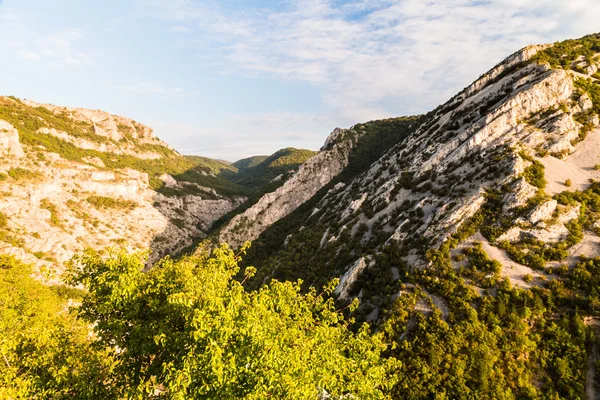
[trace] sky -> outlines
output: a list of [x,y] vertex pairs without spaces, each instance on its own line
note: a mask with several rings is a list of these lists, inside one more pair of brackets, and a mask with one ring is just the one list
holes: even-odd
[[99,109],[134,119],[155,129],[155,134],[184,154],[193,154],[232,161],[255,154],[270,154],[283,147],[318,149],[335,126],[344,128],[369,120],[427,112],[442,103],[513,52],[529,44],[546,43],[600,32],[600,0],[356,0],[352,1],[320,0],[101,0],[0,0],[0,93],[50,104]]

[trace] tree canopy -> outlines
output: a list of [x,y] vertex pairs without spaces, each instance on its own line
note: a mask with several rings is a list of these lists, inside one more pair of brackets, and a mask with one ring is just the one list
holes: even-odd
[[[178,262],[166,258],[147,272],[143,272],[144,257],[117,252],[104,259],[93,253],[86,253],[78,259],[79,267],[72,272],[68,282],[75,285],[83,284],[90,292],[83,298],[79,313],[80,319],[94,326],[98,342],[109,349],[116,363],[109,377],[121,395],[131,398],[216,399],[263,399],[267,398],[300,399],[329,395],[335,398],[348,394],[361,398],[381,398],[394,383],[389,377],[389,371],[399,368],[396,359],[381,357],[387,347],[381,334],[372,335],[366,324],[354,333],[348,327],[348,322],[329,296],[335,286],[334,281],[320,293],[311,290],[304,294],[300,292],[301,282],[273,282],[257,291],[246,291],[242,282],[233,279],[239,271],[238,258],[225,244],[210,253],[203,250]],[[254,273],[254,268],[247,268],[244,275],[248,278]]]

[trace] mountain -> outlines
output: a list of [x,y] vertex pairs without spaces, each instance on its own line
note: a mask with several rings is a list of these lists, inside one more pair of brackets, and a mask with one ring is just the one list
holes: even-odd
[[[428,398],[442,393],[457,399],[469,391],[493,398],[500,396],[500,387],[512,387],[510,397],[535,397],[542,393],[552,393],[559,398],[594,398],[598,380],[595,355],[598,347],[600,248],[600,127],[600,34],[550,45],[529,46],[513,54],[441,106],[426,115],[397,142],[357,174],[344,177],[344,166],[334,180],[326,175],[321,189],[292,205],[286,214],[279,211],[296,197],[292,187],[261,200],[263,206],[238,216],[238,235],[221,236],[235,244],[254,238],[244,264],[259,267],[255,287],[272,280],[302,280],[304,287],[319,287],[334,278],[341,279],[335,292],[342,308],[353,299],[361,300],[356,317],[392,334],[399,346],[393,354],[405,364],[396,398]],[[502,370],[505,374],[496,388],[486,387],[488,380],[478,373],[497,375]],[[459,358],[469,364],[460,373],[451,369]],[[374,128],[380,138],[384,133],[384,120]],[[484,364],[478,364],[478,351],[486,355]],[[503,342],[508,329],[515,342]],[[509,370],[519,371],[521,385]],[[349,130],[360,133],[362,123]]]
[[[266,275],[289,279],[300,277],[315,285],[335,276],[359,277],[360,272],[391,248],[400,255],[394,262],[398,265],[380,273],[398,277],[398,271],[408,268],[424,268],[431,263],[431,251],[449,251],[467,238],[463,231],[467,228],[481,241],[504,261],[513,258],[508,266],[520,261],[519,274],[506,270],[501,271],[516,285],[529,288],[533,283],[523,281],[524,275],[549,278],[533,269],[571,258],[575,250],[572,246],[573,222],[582,218],[586,221],[579,230],[592,229],[594,215],[579,202],[564,199],[565,193],[590,190],[595,187],[588,181],[600,178],[600,174],[594,167],[600,163],[598,125],[600,102],[596,53],[600,52],[596,35],[584,39],[550,46],[530,46],[509,57],[450,100],[423,118],[422,124],[356,177],[338,183],[311,200],[311,210],[290,215],[286,234],[265,232],[255,245],[269,249],[250,261],[258,265],[266,261]],[[352,279],[344,281],[344,288],[353,286],[356,293],[361,292],[361,283],[353,284]],[[561,248],[562,253],[547,256],[548,248]],[[593,240],[592,231],[586,233],[586,243]],[[294,258],[302,259],[302,265],[294,262]],[[310,273],[306,268],[307,258],[311,267]]]
[[[319,153],[304,162],[293,176],[273,191],[263,195],[250,207],[238,213],[224,226],[220,228],[218,235],[219,240],[236,247],[246,241],[256,239],[262,232],[273,224],[291,213],[306,202],[344,171],[346,175],[351,175],[365,168],[387,149],[406,135],[417,126],[418,117],[392,119],[382,122],[374,122],[356,126],[346,130],[337,128],[329,135]],[[384,124],[379,132],[375,127]]]
[[292,174],[298,169],[298,167],[311,157],[317,153],[311,150],[291,148],[285,148],[278,151],[269,156],[257,156],[237,161],[231,165],[237,167],[237,172],[233,174],[227,172],[224,174],[230,181],[250,189],[257,188],[263,188],[270,184],[278,182],[282,183]]
[[[0,113],[0,190],[0,251],[37,264],[37,276],[43,278],[44,268],[55,268],[86,247],[101,249],[112,242],[133,249],[155,248],[156,255],[175,253],[201,237],[230,243],[237,251],[204,243],[179,261],[165,260],[143,273],[144,258],[123,253],[85,253],[67,283],[87,288],[78,315],[96,331],[72,347],[87,355],[82,362],[99,368],[63,368],[91,385],[69,387],[65,394],[113,389],[122,394],[228,398],[255,397],[344,398],[597,398],[600,375],[600,33],[549,45],[531,45],[508,57],[455,96],[427,114],[359,123],[347,129],[335,128],[318,153],[287,148],[271,156],[246,159],[230,164],[199,157],[181,157],[139,123],[98,111],[45,106],[12,98],[2,98]],[[19,290],[34,300],[36,291],[16,260],[0,258],[0,274],[11,278],[0,289],[0,299],[11,299],[9,288],[27,281]],[[47,347],[18,345],[8,348],[7,369],[35,376],[37,369],[22,364],[21,347],[47,363]],[[89,350],[87,339],[111,357]],[[71,299],[68,288],[58,288],[55,293]]]
[[[104,248],[108,246],[125,246],[130,249],[153,250],[152,260],[188,246],[193,240],[204,236],[212,222],[244,202],[244,189],[214,175],[207,166],[207,162],[183,157],[153,135],[151,129],[132,120],[100,111],[39,104],[14,98],[0,97],[0,150],[3,156],[0,162],[0,221],[0,253],[14,255],[26,262],[35,264],[39,273],[43,272],[54,281],[64,268],[64,264],[75,254],[87,248]],[[213,162],[211,168],[220,164]]]
[[254,167],[258,165],[268,158],[270,156],[262,155],[257,155],[259,156],[254,156],[238,160],[232,164],[235,167],[239,170],[243,170],[249,168]]

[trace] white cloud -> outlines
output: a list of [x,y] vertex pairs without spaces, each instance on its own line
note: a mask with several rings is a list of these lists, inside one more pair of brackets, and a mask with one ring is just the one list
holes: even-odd
[[86,49],[80,44],[85,37],[81,29],[73,28],[50,32],[41,33],[36,31],[34,26],[26,23],[17,15],[5,13],[0,15],[0,38],[2,38],[0,45],[3,45],[20,58],[27,61],[43,62],[51,68],[59,68],[67,66],[89,66],[95,64],[95,59],[102,55],[98,52]]
[[407,0],[387,1],[359,0],[337,6],[330,0],[292,0],[284,3],[285,9],[235,10],[213,2],[188,0],[152,0],[152,6],[162,17],[178,26],[184,24],[201,36],[221,44],[219,57],[228,61],[227,70],[267,74],[290,80],[304,81],[320,86],[325,100],[340,117],[353,118],[357,121],[391,115],[406,114],[425,111],[443,101],[512,52],[528,44],[579,36],[599,29],[600,5],[596,0],[575,0],[567,2],[544,0],[533,2],[518,0]]
[[150,81],[145,81],[143,82],[138,82],[134,84],[127,85],[115,86],[115,89],[119,89],[133,93],[142,94],[153,94],[158,95],[164,98],[187,97],[194,97],[194,94],[185,90],[185,89],[178,87],[166,87],[156,82]]
[[76,43],[83,38],[83,32],[79,29],[72,28],[60,31],[43,38],[36,39],[34,47],[42,59],[48,60],[51,62],[57,62],[62,64],[78,66],[93,65],[95,61],[92,53],[76,49]]

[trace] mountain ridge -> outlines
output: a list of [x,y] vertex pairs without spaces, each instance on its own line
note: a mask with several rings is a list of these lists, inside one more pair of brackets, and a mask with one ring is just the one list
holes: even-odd
[[[272,381],[284,392],[299,380],[307,397],[342,398],[364,392],[375,398],[595,398],[600,381],[598,364],[600,309],[600,33],[551,45],[528,46],[509,56],[456,95],[425,115],[371,121],[333,130],[318,153],[299,152],[304,161],[285,163],[286,176],[257,187],[252,196],[220,174],[239,167],[201,158],[185,158],[145,136],[144,129],[133,124],[126,130],[85,113],[31,106],[14,99],[0,98],[0,221],[0,251],[37,263],[36,277],[49,283],[60,283],[45,271],[83,249],[84,238],[103,238],[78,260],[67,281],[87,287],[79,314],[97,333],[87,337],[115,358],[119,373],[108,372],[122,393],[150,393],[161,396],[219,393],[230,399],[247,390],[268,398]],[[142,256],[102,250],[110,240],[130,252],[154,245],[151,261],[163,254],[176,254],[192,246],[180,260],[166,258],[151,269]],[[18,262],[0,255],[0,273],[17,276]],[[249,169],[270,166],[272,159],[240,160]],[[137,247],[118,241],[127,235],[137,238]],[[330,363],[327,372],[314,366],[320,359]],[[367,382],[356,388],[349,372]],[[121,154],[110,153],[111,146],[122,141]],[[9,348],[12,362],[20,366],[18,353]],[[226,245],[212,246],[215,241],[228,241],[236,251]],[[113,382],[103,377],[92,382]]]

